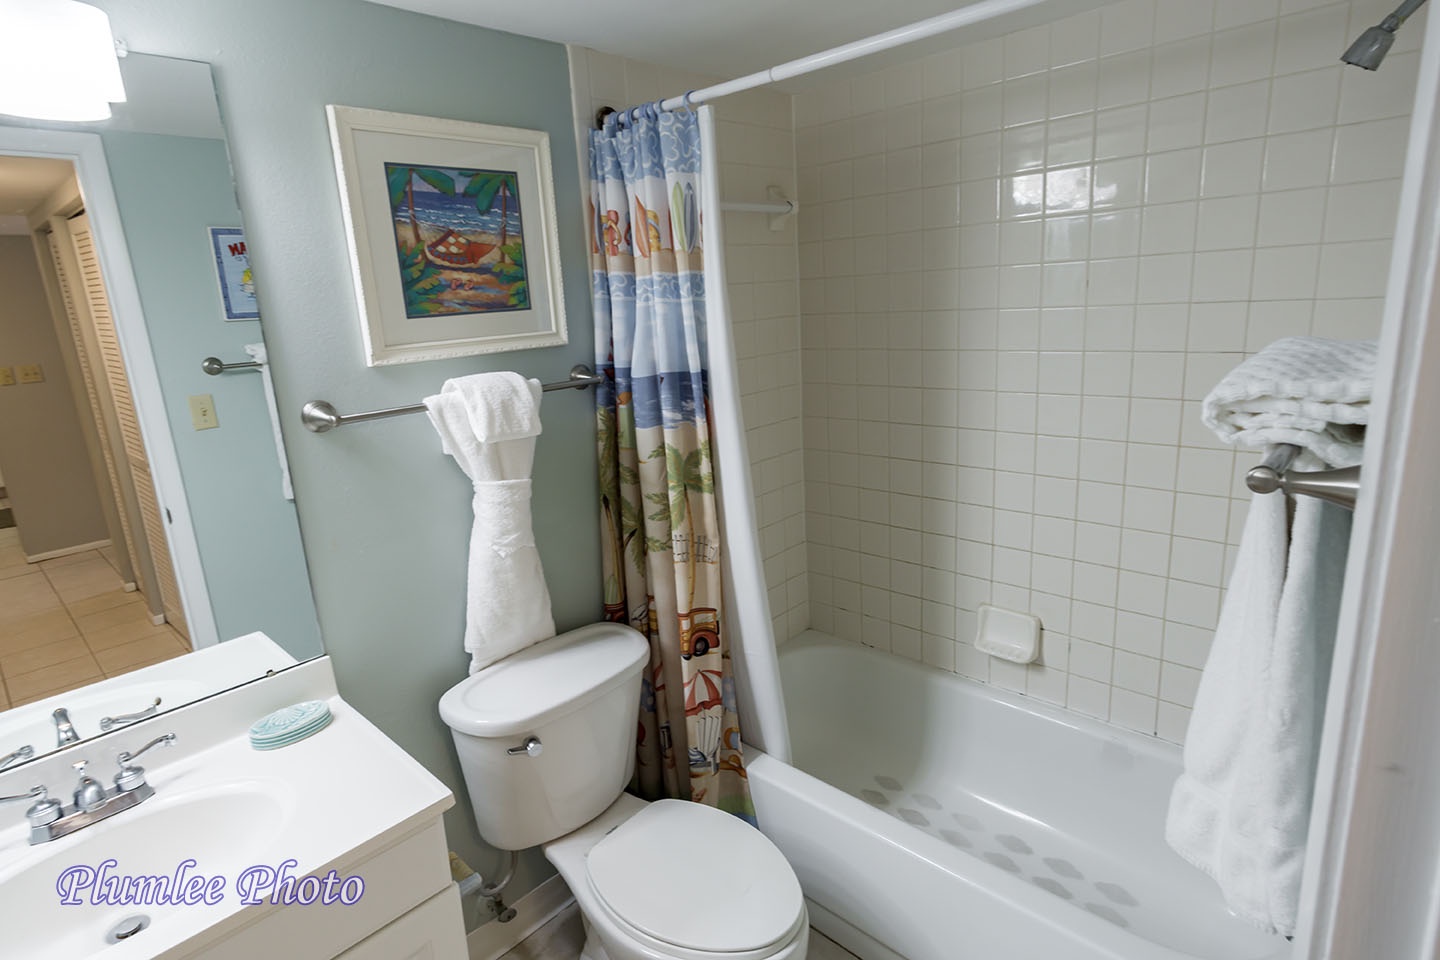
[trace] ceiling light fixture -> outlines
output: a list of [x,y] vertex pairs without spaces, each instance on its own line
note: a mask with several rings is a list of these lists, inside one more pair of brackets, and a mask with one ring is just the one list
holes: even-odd
[[106,12],[76,0],[0,0],[0,114],[55,121],[92,122],[110,118],[110,104],[126,100],[115,44]]

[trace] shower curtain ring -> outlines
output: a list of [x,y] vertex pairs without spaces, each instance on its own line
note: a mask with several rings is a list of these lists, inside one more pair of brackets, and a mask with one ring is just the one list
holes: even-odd
[[693,106],[690,99],[695,92],[694,88],[685,92],[682,97],[682,107],[688,111],[693,112]]

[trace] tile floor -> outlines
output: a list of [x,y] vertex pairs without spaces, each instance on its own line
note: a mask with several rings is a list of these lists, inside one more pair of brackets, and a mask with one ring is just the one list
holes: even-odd
[[17,706],[189,652],[189,643],[168,624],[153,626],[139,592],[125,592],[108,548],[27,564],[15,528],[0,530],[0,709]]
[[[583,946],[583,928],[577,906],[572,904],[525,940],[502,956],[500,960],[576,960]],[[807,960],[859,960],[855,956],[811,927]]]

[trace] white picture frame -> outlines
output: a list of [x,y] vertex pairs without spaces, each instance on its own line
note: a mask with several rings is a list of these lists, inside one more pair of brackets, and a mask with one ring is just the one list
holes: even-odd
[[367,366],[417,362],[560,345],[568,343],[549,137],[541,131],[335,105],[326,105]]

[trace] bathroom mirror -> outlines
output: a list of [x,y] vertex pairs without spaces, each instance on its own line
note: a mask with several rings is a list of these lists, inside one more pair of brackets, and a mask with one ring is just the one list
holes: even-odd
[[[245,348],[264,347],[211,70],[207,63],[133,54],[121,61],[128,98],[101,124],[67,124],[0,118],[0,496],[0,768],[205,696],[323,652],[267,376]],[[207,376],[200,365],[209,356],[248,365]]]

